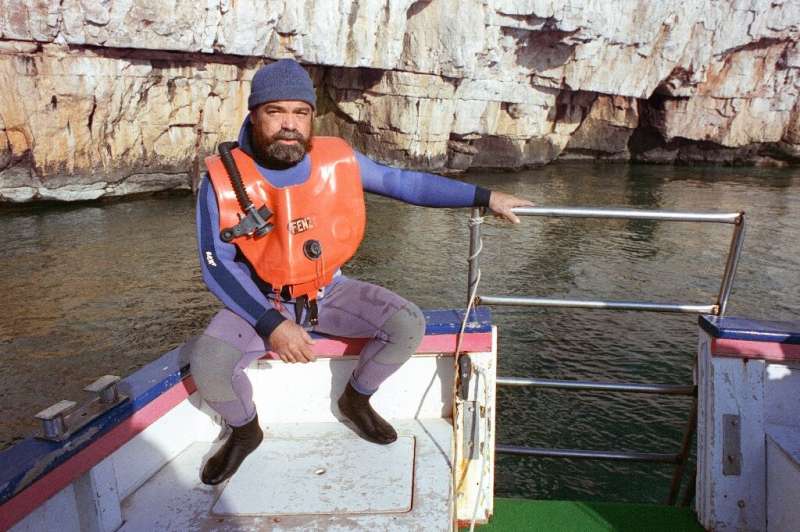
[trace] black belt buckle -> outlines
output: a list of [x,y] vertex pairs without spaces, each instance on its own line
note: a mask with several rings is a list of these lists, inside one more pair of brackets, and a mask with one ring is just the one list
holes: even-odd
[[[318,324],[318,308],[316,299],[309,300],[308,295],[304,295],[295,299],[294,305],[296,321],[298,325],[303,325],[306,321],[311,328]],[[305,309],[309,310],[306,314],[306,320],[303,320],[303,310]]]

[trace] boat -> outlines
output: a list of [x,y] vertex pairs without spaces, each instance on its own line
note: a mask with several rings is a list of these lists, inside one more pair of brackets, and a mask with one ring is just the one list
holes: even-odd
[[[41,431],[0,453],[0,530],[24,531],[257,530],[496,530],[761,530],[773,532],[796,530],[800,518],[800,354],[800,323],[761,321],[726,316],[726,308],[744,239],[745,213],[685,213],[621,209],[525,207],[514,210],[518,215],[605,218],[729,224],[734,228],[717,301],[707,304],[624,301],[559,300],[515,295],[492,296],[480,294],[481,210],[471,213],[466,308],[425,311],[427,332],[416,354],[374,394],[373,405],[398,428],[399,440],[385,447],[365,442],[339,417],[335,403],[355,365],[363,340],[317,336],[315,363],[287,365],[270,352],[248,368],[265,440],[231,479],[215,487],[200,482],[201,466],[227,436],[223,422],[199,397],[187,359],[188,344],[177,347],[127,377],[103,376],[87,387],[84,401],[61,401],[37,414]],[[592,382],[497,376],[498,329],[489,308],[498,305],[683,313],[697,316],[698,344],[694,383],[683,384]],[[496,387],[523,386],[629,394],[682,394],[696,399],[677,453],[551,449],[507,445],[495,441]],[[494,497],[495,456],[499,454],[674,463],[674,474],[669,499],[662,505],[502,499]],[[697,436],[696,475],[690,472],[689,456],[694,432]],[[689,488],[681,495],[678,490],[687,474]]]

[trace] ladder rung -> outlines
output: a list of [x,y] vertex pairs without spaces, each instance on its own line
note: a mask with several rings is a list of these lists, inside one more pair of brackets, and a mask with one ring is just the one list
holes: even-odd
[[622,383],[616,383],[585,381],[563,380],[505,377],[499,377],[495,380],[498,385],[519,386],[528,386],[544,388],[592,391],[620,392],[694,396],[696,392],[696,386],[692,385],[662,384]]
[[662,303],[631,301],[570,300],[566,299],[554,299],[523,296],[476,296],[476,303],[482,305],[528,306],[593,309],[604,310],[630,310],[639,311],[693,313],[704,314],[715,314],[719,311],[717,305]]
[[652,462],[669,463],[678,464],[681,457],[677,454],[635,452],[613,451],[604,451],[569,449],[540,448],[506,445],[496,445],[495,449],[497,453],[506,454],[545,457],[591,459],[646,462]]

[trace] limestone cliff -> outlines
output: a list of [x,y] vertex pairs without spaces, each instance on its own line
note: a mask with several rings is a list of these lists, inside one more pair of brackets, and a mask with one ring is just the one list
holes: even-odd
[[412,167],[448,172],[487,167],[516,168],[546,163],[558,158],[591,158],[669,162],[706,161],[749,164],[800,163],[800,0],[208,0],[204,2],[140,0],[0,0],[0,200],[85,199],[189,186],[219,141],[234,137],[245,111],[250,78],[262,63],[276,58],[293,57],[309,66],[320,93],[317,132],[343,135],[376,160]]

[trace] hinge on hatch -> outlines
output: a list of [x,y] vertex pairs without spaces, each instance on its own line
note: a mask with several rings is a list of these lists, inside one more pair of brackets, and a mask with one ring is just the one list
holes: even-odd
[[464,458],[471,460],[479,459],[480,453],[479,445],[480,433],[480,415],[477,400],[469,400],[469,389],[472,379],[472,363],[469,355],[461,355],[458,360],[459,376],[458,397],[460,400],[462,422]]

